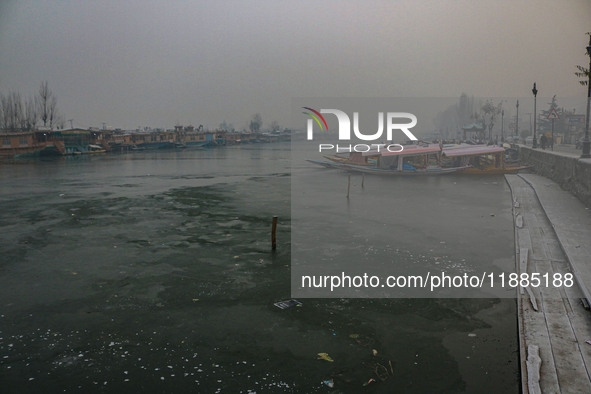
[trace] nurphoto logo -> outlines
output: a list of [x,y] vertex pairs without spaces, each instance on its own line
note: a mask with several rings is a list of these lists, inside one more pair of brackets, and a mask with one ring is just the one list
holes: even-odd
[[[417,119],[414,114],[403,112],[387,112],[385,116],[383,111],[378,113],[378,130],[372,134],[366,134],[361,132],[359,128],[359,112],[353,112],[353,133],[356,138],[363,141],[376,141],[382,138],[384,131],[384,118],[386,119],[386,141],[391,141],[393,136],[393,131],[398,130],[402,131],[410,140],[414,141],[418,140],[409,129],[413,127],[417,124]],[[321,131],[328,131],[328,126],[323,114],[332,114],[336,116],[338,123],[338,137],[339,141],[351,141],[351,121],[349,116],[343,111],[336,109],[321,109],[318,111],[309,107],[301,107],[310,112],[302,112],[311,117],[307,121],[307,140],[313,140],[314,132],[314,121],[318,125]],[[390,151],[394,152],[403,150],[403,146],[398,144],[373,144],[378,150],[384,146]],[[367,151],[371,149],[375,149],[366,144],[348,145],[349,151]],[[324,149],[333,149],[336,147],[332,144],[320,144],[319,149],[320,153]],[[411,122],[400,123],[399,119],[405,119]],[[336,149],[342,148],[337,145]]]

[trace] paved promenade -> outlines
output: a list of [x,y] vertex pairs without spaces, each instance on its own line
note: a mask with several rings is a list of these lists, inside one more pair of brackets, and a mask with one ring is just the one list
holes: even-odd
[[557,274],[562,279],[571,272],[574,276],[573,287],[557,286],[551,282],[549,286],[520,288],[518,296],[518,314],[523,392],[591,392],[591,345],[584,341],[591,340],[591,315],[582,299],[591,300],[591,211],[569,193],[562,190],[557,184],[546,178],[532,174],[506,175],[513,196],[516,250],[516,272],[522,273],[547,275],[552,281]]
[[[540,151],[549,153],[568,157],[577,158],[584,162],[591,163],[591,159],[580,159],[582,153],[582,149],[575,148],[575,145],[569,144],[555,144],[553,150],[550,148],[542,149],[538,146],[537,150]],[[531,148],[531,145],[516,144],[520,147]]]

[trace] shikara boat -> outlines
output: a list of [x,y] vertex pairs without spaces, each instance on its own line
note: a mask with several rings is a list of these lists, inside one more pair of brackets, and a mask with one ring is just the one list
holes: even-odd
[[461,165],[456,167],[450,166],[444,168],[440,165],[441,159],[441,146],[434,144],[430,146],[407,145],[400,151],[388,151],[387,149],[375,150],[364,152],[351,152],[348,157],[337,160],[332,156],[329,161],[309,160],[308,161],[321,166],[329,168],[335,168],[351,172],[365,173],[382,175],[397,176],[436,175],[450,173],[466,169],[466,165]]
[[515,173],[523,169],[530,168],[527,166],[506,165],[505,158],[506,153],[505,148],[492,145],[474,145],[463,144],[442,148],[442,166],[447,167],[468,166],[461,172],[468,174],[502,174]]
[[89,144],[87,147],[87,151],[82,153],[93,154],[104,153],[107,151],[101,146],[93,144]]

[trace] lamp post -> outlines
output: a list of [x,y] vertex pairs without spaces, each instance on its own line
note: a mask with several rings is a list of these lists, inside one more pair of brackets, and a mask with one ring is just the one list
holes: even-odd
[[537,101],[537,95],[538,91],[536,87],[536,83],[534,81],[532,92],[534,96],[534,116],[533,137],[533,143],[532,148],[536,148],[538,147],[537,143],[536,128],[536,122],[537,114],[536,109]]
[[532,133],[532,116],[531,118],[532,113],[527,113],[528,116],[529,114],[529,134],[531,137]]
[[501,113],[502,117],[502,121],[501,134],[501,141],[503,144],[504,140],[504,110],[503,108]]
[[590,104],[591,100],[591,36],[590,34],[589,44],[586,48],[587,52],[590,58],[590,63],[588,71],[588,75],[589,79],[587,83],[588,88],[587,99],[586,119],[585,132],[585,136],[583,142],[583,148],[581,158],[591,158],[590,150],[589,129]]
[[516,105],[516,121],[515,132],[515,136],[517,137],[519,136],[518,131],[519,133],[519,126],[518,128],[519,122],[518,114],[519,104],[519,100],[517,100]]

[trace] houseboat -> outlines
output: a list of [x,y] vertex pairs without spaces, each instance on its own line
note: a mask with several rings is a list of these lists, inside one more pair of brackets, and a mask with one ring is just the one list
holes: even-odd
[[58,155],[65,155],[65,149],[63,141],[56,139],[54,133],[48,132],[12,132],[0,134],[0,158],[13,158],[33,156]]

